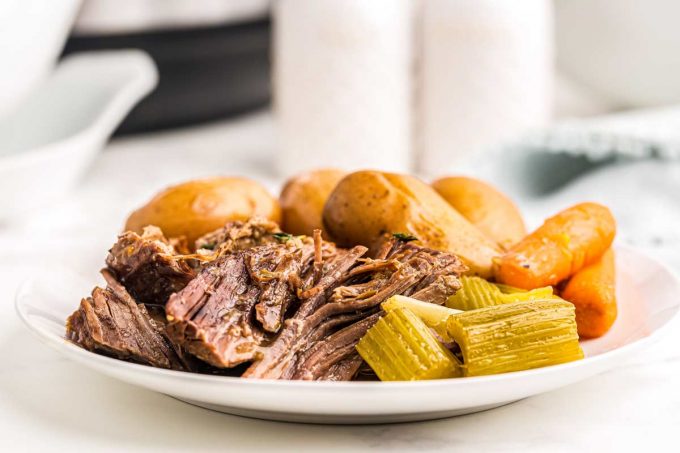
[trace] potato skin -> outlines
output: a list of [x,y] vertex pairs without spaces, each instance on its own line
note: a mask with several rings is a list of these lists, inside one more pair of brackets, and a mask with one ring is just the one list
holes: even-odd
[[297,235],[312,235],[314,229],[323,229],[322,216],[324,206],[328,197],[338,183],[344,176],[346,172],[336,169],[319,169],[298,175],[288,180],[284,186],[279,199],[282,211],[282,230]]
[[158,193],[146,204],[132,213],[128,218],[125,226],[126,230],[140,232],[144,226],[155,225],[161,228],[167,237],[185,236],[190,244],[204,234],[222,227],[226,222],[234,220],[244,220],[257,215],[280,223],[281,213],[277,200],[259,183],[245,178],[229,177],[215,177],[205,179],[188,181],[168,188]]
[[493,187],[479,180],[466,177],[444,177],[432,183],[432,187],[452,206],[462,215],[491,239],[498,243],[503,249],[507,249],[522,239],[527,233],[525,225],[520,212],[516,205],[505,195]]
[[417,237],[421,245],[457,254],[470,268],[470,272],[485,277],[491,276],[493,258],[501,254],[499,247],[465,219],[428,185],[415,177],[374,171],[361,171],[350,174],[341,180],[331,194],[324,208],[323,223],[333,239],[343,246],[363,244],[375,251],[383,234],[399,232],[411,234]]

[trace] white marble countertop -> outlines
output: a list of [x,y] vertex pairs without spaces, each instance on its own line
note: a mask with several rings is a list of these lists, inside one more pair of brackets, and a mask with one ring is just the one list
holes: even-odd
[[[140,450],[241,451],[247,447],[260,450],[309,451],[384,450],[453,451],[678,451],[677,430],[680,425],[680,387],[676,384],[680,371],[680,325],[642,357],[634,357],[617,369],[566,388],[483,413],[432,422],[377,426],[321,426],[286,424],[241,418],[203,410],[155,393],[113,380],[66,360],[31,337],[14,313],[13,296],[17,286],[38,265],[52,267],[58,273],[61,266],[73,266],[91,273],[94,277],[126,214],[162,186],[184,179],[213,174],[245,174],[262,180],[274,190],[277,186],[270,159],[274,135],[270,117],[263,113],[231,123],[216,124],[182,131],[118,140],[109,145],[72,197],[20,222],[0,226],[0,370],[0,451],[17,450],[135,451]],[[680,271],[678,223],[663,231],[668,235],[647,245],[650,252]],[[644,224],[671,223],[679,214],[670,212],[668,217]],[[622,236],[633,243],[645,233],[639,230]],[[533,216],[545,215],[539,203],[533,203]],[[561,195],[563,202],[577,195]]]

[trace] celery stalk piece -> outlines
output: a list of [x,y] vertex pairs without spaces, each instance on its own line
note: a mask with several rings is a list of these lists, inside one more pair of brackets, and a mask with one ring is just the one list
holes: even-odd
[[423,321],[409,310],[404,308],[394,308],[376,323],[357,344],[356,349],[361,356],[369,365],[382,381],[401,381],[452,378],[461,376],[460,364],[452,353],[437,340]]
[[526,292],[526,290],[508,285],[499,283],[494,283],[494,284],[502,293],[507,294]]
[[515,302],[549,299],[553,296],[553,289],[549,286],[528,291],[523,290],[504,285],[493,284],[481,278],[472,276],[463,276],[461,280],[462,287],[457,293],[449,297],[446,303],[447,307],[464,311]]
[[529,291],[520,291],[508,294],[500,294],[499,299],[500,303],[508,303],[517,302],[549,299],[553,297],[553,289],[549,286],[533,289]]
[[479,277],[471,276],[464,276],[460,278],[462,286],[456,293],[448,298],[446,302],[447,307],[464,311],[496,305],[503,302],[500,301],[501,291],[493,284]]
[[381,304],[382,309],[386,312],[390,312],[400,308],[404,308],[409,310],[423,321],[429,327],[433,329],[442,340],[448,343],[452,341],[447,330],[447,323],[448,317],[461,312],[461,311],[422,301],[405,296],[396,295],[391,297]]
[[531,369],[573,361],[585,357],[578,342],[574,305],[554,299],[541,300],[505,304],[469,311],[450,317],[447,322],[449,333],[460,347],[463,359],[462,369],[464,376],[479,376]]

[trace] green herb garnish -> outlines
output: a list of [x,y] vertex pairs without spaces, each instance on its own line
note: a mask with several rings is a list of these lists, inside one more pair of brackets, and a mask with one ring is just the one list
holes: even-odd
[[402,233],[398,232],[392,234],[393,237],[401,241],[406,242],[416,241],[419,239],[415,236],[407,233]]
[[201,249],[213,250],[215,249],[217,245],[216,242],[211,242],[213,243],[207,243],[201,246]]
[[294,235],[290,234],[281,232],[279,233],[273,233],[272,236],[278,241],[284,243],[292,239]]

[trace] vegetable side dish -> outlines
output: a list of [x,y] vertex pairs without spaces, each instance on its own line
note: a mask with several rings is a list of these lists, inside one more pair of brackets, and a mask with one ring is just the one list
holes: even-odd
[[103,273],[106,287],[96,287],[66,322],[66,337],[87,350],[120,359],[167,369],[253,378],[347,381],[379,379],[384,381],[460,378],[524,370],[583,359],[578,337],[594,338],[605,334],[616,319],[614,254],[610,247],[615,235],[615,222],[607,207],[587,202],[559,212],[528,236],[519,210],[506,196],[481,181],[462,177],[443,178],[431,186],[412,176],[366,171],[347,174],[326,168],[295,177],[284,186],[279,202],[256,182],[241,178],[215,178],[188,182],[164,190],[128,218],[125,231],[109,251]]

